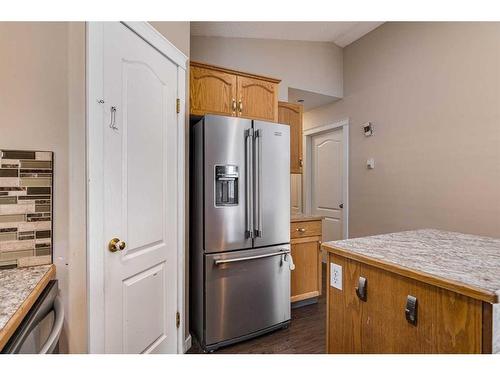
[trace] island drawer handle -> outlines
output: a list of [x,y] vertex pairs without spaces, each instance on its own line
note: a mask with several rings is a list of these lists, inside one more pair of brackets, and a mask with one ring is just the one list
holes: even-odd
[[416,297],[409,295],[407,297],[405,311],[405,316],[407,321],[411,324],[416,326],[417,324],[418,308],[418,301]]
[[303,233],[307,230],[304,228],[297,228],[296,231],[302,233]]
[[367,300],[367,279],[364,277],[359,277],[358,282],[358,286],[355,288],[356,294],[360,300],[364,301],[365,303]]

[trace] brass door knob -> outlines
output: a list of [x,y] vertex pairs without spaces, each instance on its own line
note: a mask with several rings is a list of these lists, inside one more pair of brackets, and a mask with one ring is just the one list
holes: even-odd
[[120,251],[124,250],[126,246],[126,243],[123,241],[117,238],[114,238],[109,242],[108,247],[109,251],[113,252]]

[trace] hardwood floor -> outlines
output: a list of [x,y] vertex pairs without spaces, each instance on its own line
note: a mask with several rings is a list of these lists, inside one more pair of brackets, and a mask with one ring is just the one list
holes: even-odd
[[[232,345],[221,349],[215,352],[215,354],[324,354],[326,341],[326,296],[324,292],[319,298],[318,303],[297,308],[292,309],[291,313],[292,317],[290,327],[286,329],[279,330],[254,339]],[[197,354],[202,353],[201,347],[195,341],[187,354]],[[323,263],[323,280],[325,280],[326,267]]]

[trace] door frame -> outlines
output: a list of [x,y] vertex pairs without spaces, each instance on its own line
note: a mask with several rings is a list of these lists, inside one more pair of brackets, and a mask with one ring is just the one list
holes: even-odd
[[304,168],[303,166],[304,182],[303,197],[305,205],[304,206],[306,214],[311,214],[312,210],[312,140],[313,136],[329,132],[337,129],[342,128],[343,156],[343,204],[342,223],[343,231],[342,235],[343,239],[349,238],[349,157],[349,119],[347,118],[337,122],[309,129],[303,131]]
[[[102,246],[104,242],[103,223],[104,184],[103,173],[103,140],[101,128],[104,119],[101,105],[97,101],[103,98],[103,22],[86,22],[86,123],[87,199],[87,305],[87,348],[89,353],[104,353],[105,312],[104,283],[104,252]],[[187,57],[147,22],[120,22],[140,37],[177,66],[177,93],[180,100],[180,111],[177,117],[177,158],[178,162],[177,183],[177,271],[177,310],[181,316],[180,325],[177,330],[177,353],[184,353],[185,305],[185,206],[185,118]]]

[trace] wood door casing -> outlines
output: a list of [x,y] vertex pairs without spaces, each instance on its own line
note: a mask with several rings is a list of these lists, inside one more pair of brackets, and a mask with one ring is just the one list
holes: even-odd
[[[343,289],[339,290],[329,286],[329,276],[327,282],[328,288],[327,347],[328,353],[482,353],[482,302],[469,297],[424,283],[346,258],[330,254],[329,261],[343,267]],[[404,311],[408,294],[418,298],[418,318],[416,326],[406,322]],[[361,301],[357,296],[355,290],[360,276],[367,278],[367,302]]]
[[303,106],[299,104],[284,102],[278,102],[278,123],[287,124],[290,126],[290,165],[291,173],[300,174],[302,173],[302,162],[303,158],[302,143],[303,119]]
[[233,74],[228,73],[196,66],[191,66],[190,71],[190,113],[193,115],[217,114],[219,115],[236,116],[237,82],[237,76]]
[[319,296],[321,293],[321,263],[322,259],[321,255],[320,242],[321,236],[298,239],[291,240],[291,252],[295,264],[295,268],[291,274],[291,303],[302,300]]
[[268,121],[277,122],[278,118],[278,84],[260,79],[242,76],[237,76],[238,108],[238,116],[243,117]]

